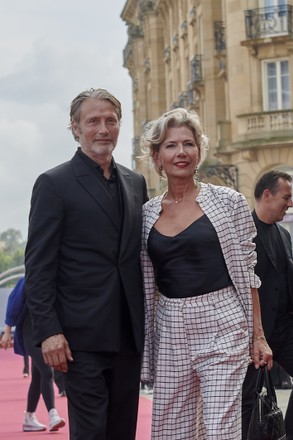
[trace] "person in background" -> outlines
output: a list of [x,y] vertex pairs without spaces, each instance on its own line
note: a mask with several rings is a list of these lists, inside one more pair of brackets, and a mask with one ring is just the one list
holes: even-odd
[[115,162],[112,154],[117,144],[122,116],[121,105],[117,98],[104,89],[91,89],[80,93],[71,103],[70,116],[70,127],[75,140],[81,145],[72,159],[42,174],[35,183],[32,195],[28,238],[25,255],[27,298],[32,317],[34,343],[41,346],[45,361],[50,366],[65,373],[65,384],[71,430],[70,438],[76,440],[100,440],[135,439],[139,394],[141,359],[144,341],[144,313],[140,258],[142,221],[142,205],[147,199],[146,183],[144,177]]
[[54,368],[54,381],[58,389],[59,396],[62,397],[66,397],[65,382],[64,373],[58,370],[55,370]]
[[249,344],[251,348],[250,354],[257,368],[266,364],[272,368],[272,354],[264,336],[261,322],[257,290],[260,283],[254,272],[256,257],[254,243],[255,227],[244,196],[230,188],[200,183],[197,176],[199,167],[205,158],[209,140],[203,133],[197,113],[179,108],[167,112],[147,126],[143,139],[143,148],[152,159],[159,174],[166,176],[168,188],[165,193],[150,200],[143,208],[142,266],[145,292],[146,338],[142,370],[142,381],[154,381],[152,425],[152,440],[164,439],[185,440],[235,440],[241,438],[241,399],[242,385],[249,361]]
[[[59,396],[62,397],[66,397],[65,385],[64,380],[64,373],[57,370],[53,370],[54,381],[58,389]],[[25,378],[29,377],[29,370],[30,372],[29,363],[30,363],[28,355],[24,355],[26,356],[23,356],[24,360],[23,377]]]
[[[273,352],[274,359],[291,377],[293,374],[293,267],[291,238],[289,232],[278,223],[282,221],[288,208],[293,206],[292,199],[292,179],[290,175],[284,172],[276,170],[271,170],[261,176],[257,182],[254,190],[255,204],[255,209],[252,214],[257,230],[257,236],[253,239],[256,245],[257,259],[255,271],[261,280],[259,291],[260,304],[263,327],[265,336]],[[243,387],[243,407],[242,412],[243,426],[242,439],[246,440],[247,433],[254,402],[254,391],[257,372],[252,364],[248,369]],[[287,440],[293,440],[293,398],[291,394],[285,418]]]
[[5,322],[5,331],[2,340],[2,346],[6,349],[10,347],[12,334],[11,330],[15,325],[14,340],[14,349],[15,353],[23,356],[28,355],[32,358],[31,371],[31,379],[27,399],[27,407],[25,413],[23,427],[23,431],[45,431],[47,426],[39,422],[35,414],[40,397],[42,395],[49,417],[49,431],[56,431],[65,425],[65,420],[59,416],[55,406],[53,383],[53,373],[52,369],[44,363],[41,348],[33,346],[32,341],[31,319],[26,305],[25,288],[25,281],[22,277],[13,289],[8,298]]
[[25,378],[27,378],[29,375],[29,357],[28,355],[24,355],[23,359],[24,359],[23,376]]

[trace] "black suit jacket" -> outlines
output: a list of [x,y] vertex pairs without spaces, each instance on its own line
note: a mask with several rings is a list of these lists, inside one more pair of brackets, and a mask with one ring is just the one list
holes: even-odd
[[[262,321],[266,337],[269,338],[273,331],[275,326],[278,309],[279,295],[278,273],[275,260],[276,255],[270,253],[266,240],[261,228],[257,228],[257,236],[254,240],[256,244],[257,262],[255,269],[256,274],[260,277],[262,283],[259,289],[259,294],[261,309]],[[288,294],[289,304],[288,313],[293,312],[293,271],[292,248],[291,238],[289,232],[284,228],[278,224],[276,224],[284,246],[284,251],[286,262],[286,268],[288,288]],[[252,214],[257,227],[257,217],[254,210]]]
[[34,340],[37,344],[54,334],[63,333],[68,341],[71,349],[87,351],[120,351],[121,289],[125,292],[136,349],[140,353],[143,348],[143,332],[144,326],[143,295],[140,265],[140,254],[142,222],[141,217],[142,204],[147,200],[146,180],[140,175],[122,166],[117,164],[117,173],[120,184],[123,202],[123,218],[121,227],[117,209],[104,185],[100,181],[95,173],[77,151],[72,160],[46,172],[39,177],[34,186],[32,195],[28,239],[26,250],[26,293],[33,322]]

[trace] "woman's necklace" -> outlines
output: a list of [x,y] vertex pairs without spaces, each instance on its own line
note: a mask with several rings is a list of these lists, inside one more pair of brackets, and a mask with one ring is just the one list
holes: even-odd
[[[169,204],[176,203],[174,204],[179,204],[183,202],[190,194],[185,194],[182,198],[176,199],[178,198],[169,198],[168,196],[168,192],[167,192],[164,197],[164,201],[165,200],[169,202]],[[195,191],[197,188],[198,187],[195,187]]]
[[166,194],[164,198],[166,200],[171,204],[172,203],[178,204],[182,202],[184,199],[184,197],[180,199],[170,199],[167,194]]

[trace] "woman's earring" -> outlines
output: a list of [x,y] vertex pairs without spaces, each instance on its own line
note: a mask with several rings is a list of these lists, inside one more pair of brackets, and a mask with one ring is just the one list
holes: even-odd
[[162,188],[162,175],[163,167],[161,166],[160,165],[158,169],[159,179],[159,189],[161,192]]
[[196,166],[194,173],[194,179],[196,188],[198,187],[199,181],[199,174],[198,169]]

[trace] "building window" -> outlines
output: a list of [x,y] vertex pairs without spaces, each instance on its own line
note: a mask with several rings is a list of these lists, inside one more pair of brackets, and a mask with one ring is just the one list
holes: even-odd
[[265,7],[269,7],[274,8],[272,7],[277,7],[281,9],[282,7],[286,6],[287,2],[287,0],[263,0],[263,6]]
[[264,110],[267,111],[283,110],[291,108],[290,85],[289,68],[289,64],[288,60],[269,60],[263,61],[263,75],[264,79],[263,84]]

